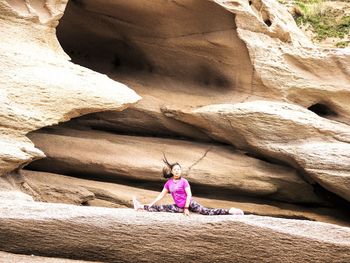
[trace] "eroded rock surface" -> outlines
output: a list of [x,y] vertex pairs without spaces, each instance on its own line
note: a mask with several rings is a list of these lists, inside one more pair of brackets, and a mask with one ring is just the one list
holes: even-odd
[[[84,205],[114,208],[133,208],[132,199],[135,195],[144,205],[152,202],[162,188],[162,183],[158,184],[156,188],[151,186],[146,182],[134,182],[127,185],[118,183],[111,183],[84,179],[44,172],[26,170],[22,170],[19,177],[21,182],[25,182],[32,190],[38,187],[35,185],[47,185],[50,190],[41,194],[40,192],[24,191],[32,196],[37,200],[48,202],[52,201],[51,196],[57,196],[57,192],[63,196],[65,188],[62,185],[68,186],[80,193],[82,188],[95,195],[92,199],[85,202]],[[233,196],[228,193],[224,194],[213,187],[209,189],[205,193],[195,185],[192,189],[195,200],[206,207],[227,209],[231,207],[236,207],[242,209],[245,214],[253,214],[257,215],[299,219],[318,221],[336,224],[344,226],[350,226],[347,213],[330,207],[304,207],[300,205],[293,204],[289,204],[282,202],[263,200],[258,198],[253,198],[238,196]],[[171,204],[174,202],[169,194],[163,199],[156,204]],[[76,199],[61,198],[59,202],[63,203],[76,204]]]
[[141,99],[136,93],[122,84],[116,82],[103,75],[69,62],[69,58],[60,47],[55,34],[55,27],[58,23],[58,19],[62,16],[67,1],[47,1],[44,5],[39,1],[1,1],[0,2],[0,34],[1,40],[0,51],[1,121],[2,125],[0,131],[0,175],[11,171],[24,164],[36,159],[44,157],[43,153],[34,146],[25,136],[29,132],[45,126],[55,124],[87,113],[105,110],[120,110]]
[[206,130],[208,134],[220,140],[228,141],[240,149],[245,149],[258,154],[282,161],[301,170],[312,180],[349,201],[350,177],[349,172],[350,126],[322,118],[311,112],[299,106],[283,103],[263,101],[255,101],[246,103],[219,105],[211,105],[191,111],[172,110],[168,111],[168,115],[200,127]]
[[109,133],[93,131],[85,131],[63,128],[54,130],[47,130],[52,134],[37,132],[29,135],[30,139],[34,141],[37,146],[45,152],[47,158],[32,163],[30,167],[38,170],[54,172],[64,174],[78,175],[86,177],[91,176],[115,178],[115,182],[118,178],[158,182],[162,182],[160,172],[163,166],[162,159],[164,154],[171,160],[181,163],[185,177],[192,183],[219,189],[223,188],[231,191],[233,195],[265,196],[279,200],[298,203],[320,203],[324,202],[315,195],[311,186],[297,175],[296,170],[268,163],[245,155],[226,146],[177,140],[143,137],[115,135]]
[[13,263],[64,263],[91,263],[91,261],[72,260],[68,259],[63,259],[47,257],[43,257],[34,255],[22,255],[10,253],[2,252],[0,252],[0,262]]
[[165,116],[160,109],[165,107],[164,101],[148,95],[144,95],[141,101],[120,112],[114,111],[95,113],[76,118],[64,125],[66,126],[76,128],[81,128],[88,127],[94,129],[112,132],[117,132],[123,134],[160,137],[170,137],[192,139],[198,141],[212,141],[212,139],[200,130],[192,126]]
[[[235,194],[263,198],[261,203],[244,206],[247,212],[273,215],[302,217],[313,220],[325,220],[320,215],[333,209],[316,207],[318,213],[285,205],[267,206],[267,198],[290,202],[323,205],[311,185],[316,183],[349,201],[348,150],[349,127],[338,122],[349,123],[350,107],[349,50],[317,49],[310,43],[296,26],[291,16],[276,1],[264,0],[242,1],[238,0],[224,1],[185,0],[71,1],[58,28],[58,39],[73,61],[109,76],[105,76],[72,63],[57,41],[55,28],[65,9],[66,1],[0,0],[0,83],[1,87],[0,174],[7,173],[36,159],[44,157],[43,150],[49,157],[31,166],[48,171],[125,182],[141,180],[147,186],[153,182],[161,184],[160,176],[162,151],[170,158],[181,162],[193,186],[212,191],[227,189]],[[129,206],[127,191],[140,193],[145,201],[154,191],[137,190],[125,185],[113,187],[92,182],[90,187],[47,176],[33,176],[24,181],[14,173],[0,179],[0,249],[18,253],[37,253],[41,255],[116,262],[161,262],[173,247],[181,247],[167,261],[176,262],[180,259],[196,262],[254,262],[266,259],[275,262],[313,261],[318,262],[349,262],[349,229],[320,223],[250,216],[240,217],[206,217],[194,215],[190,218],[171,214],[136,213],[132,210],[112,209],[39,203],[32,200],[63,201],[79,204],[113,206]],[[92,112],[107,110],[121,110],[141,99],[134,92],[112,80],[122,81],[145,98],[124,113],[113,112],[93,114],[67,125],[114,131],[125,135],[103,134],[97,131],[40,131],[29,136],[37,142],[38,150],[26,136],[28,132]],[[218,200],[214,197],[199,200],[215,205],[233,206],[232,200]],[[241,150],[218,145],[212,141],[230,143]],[[174,140],[178,137],[207,142],[202,143]],[[145,135],[169,137],[173,139],[141,138]],[[230,103],[229,110],[213,105]]]
[[[112,262],[161,262],[165,257],[169,263],[185,260],[191,262],[215,262],[219,261],[252,262],[265,259],[269,262],[291,262],[307,260],[315,262],[346,262],[350,260],[350,229],[323,223],[295,220],[285,220],[266,217],[246,216],[207,216],[193,215],[188,218],[181,214],[161,213],[148,213],[136,212],[130,209],[116,209],[81,207],[57,204],[50,204],[30,202],[19,202],[15,203],[1,202],[0,207],[0,249],[18,253],[33,253],[53,256],[57,255],[70,258],[96,260]],[[172,256],[168,257],[171,249]],[[173,250],[174,247],[182,248]]]
[[[221,103],[234,103],[264,99],[290,102],[301,105],[325,117],[348,123],[349,109],[348,105],[350,85],[349,72],[350,52],[343,49],[321,49],[316,47],[303,35],[286,9],[275,1],[262,0],[242,1],[192,1],[182,0],[164,3],[160,0],[153,0],[146,3],[134,1],[115,1],[102,4],[95,1],[86,1],[82,4],[74,2],[70,3],[58,29],[58,36],[63,46],[76,62],[107,74],[112,78],[126,83],[144,97],[143,101],[133,109],[122,114],[114,113],[92,115],[85,121],[85,125],[127,133],[182,136],[200,139],[205,139],[200,132],[171,121],[160,114],[160,108],[167,105],[180,107],[187,106],[199,106]],[[75,41],[82,38],[87,41]]]

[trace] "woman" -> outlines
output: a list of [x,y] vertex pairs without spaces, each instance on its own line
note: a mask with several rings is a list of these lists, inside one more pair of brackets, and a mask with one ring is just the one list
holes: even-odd
[[[164,155],[163,161],[167,165],[163,169],[163,176],[168,179],[164,186],[163,190],[153,202],[148,205],[143,205],[137,201],[135,197],[133,198],[134,210],[144,210],[152,212],[182,212],[188,216],[190,211],[206,215],[225,215],[229,214],[238,215],[244,215],[243,210],[235,208],[225,209],[212,209],[204,207],[192,199],[192,195],[190,186],[187,180],[181,176],[182,171],[179,163],[174,163],[170,164]],[[175,203],[170,205],[154,205],[159,201],[169,192],[170,192]]]

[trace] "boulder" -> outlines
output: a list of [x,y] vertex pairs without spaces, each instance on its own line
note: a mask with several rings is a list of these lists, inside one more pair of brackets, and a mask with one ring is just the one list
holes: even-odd
[[47,158],[32,163],[28,166],[32,169],[70,175],[77,175],[85,178],[94,177],[100,180],[108,180],[116,182],[123,180],[136,180],[150,182],[165,182],[161,178],[163,152],[171,162],[179,161],[183,168],[183,174],[190,182],[219,192],[224,189],[234,195],[258,196],[298,203],[325,203],[314,194],[312,186],[299,177],[294,169],[270,163],[247,156],[242,152],[237,151],[227,146],[179,140],[119,135],[96,131],[85,131],[61,128],[35,132],[28,135],[38,148],[45,152]]

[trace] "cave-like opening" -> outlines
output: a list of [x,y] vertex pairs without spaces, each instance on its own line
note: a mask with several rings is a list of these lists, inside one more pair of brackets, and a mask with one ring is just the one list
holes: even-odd
[[317,103],[312,105],[307,109],[313,112],[322,117],[326,117],[324,118],[331,117],[337,117],[338,115],[335,111],[330,108],[330,107],[323,103]]
[[[189,93],[216,92],[217,97],[223,92],[226,96],[236,89],[245,92],[250,90],[253,71],[247,48],[237,35],[234,14],[228,12],[210,1],[165,1],[154,0],[146,4],[139,1],[115,1],[106,3],[102,6],[91,1],[70,1],[57,29],[57,36],[63,48],[70,56],[74,62],[105,74],[114,79],[124,81],[142,94],[142,88],[152,89],[173,90],[175,85],[178,90],[182,89]],[[132,85],[136,79],[145,85]]]

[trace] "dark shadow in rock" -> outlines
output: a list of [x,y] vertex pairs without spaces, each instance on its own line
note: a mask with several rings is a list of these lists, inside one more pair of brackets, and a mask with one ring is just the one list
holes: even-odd
[[84,7],[85,6],[84,1],[85,0],[72,0],[69,2],[71,2],[80,7]]
[[333,204],[334,207],[338,208],[349,216],[350,216],[350,202],[331,192],[327,190],[319,184],[316,183],[312,185],[314,189],[315,194],[332,204]]
[[152,64],[143,51],[130,41],[119,40],[115,40],[114,46],[114,50],[112,50],[116,53],[111,56],[112,60],[111,62],[115,69],[119,70],[132,71],[142,71],[153,72],[154,68]]
[[339,115],[328,106],[325,104],[321,103],[317,103],[312,105],[307,109],[313,112],[322,117],[326,117],[324,118],[331,117],[335,117]]
[[251,152],[244,152],[244,156],[245,155],[252,158],[261,160],[262,161],[272,164],[275,164],[280,165],[285,167],[289,167],[291,166],[285,163],[287,162],[283,162],[283,161],[260,154]]
[[265,19],[264,22],[269,28],[272,24],[271,20],[269,19]]
[[215,68],[208,65],[199,65],[198,68],[197,72],[195,75],[195,81],[199,83],[201,83],[206,86],[210,86],[224,89],[233,88],[232,86],[233,86],[229,79],[223,74],[221,73],[216,69]]
[[[121,79],[127,84],[127,79],[134,79],[158,80],[164,77],[179,82],[181,86],[194,84],[204,90],[216,89],[231,92],[234,88],[244,90],[251,85],[253,70],[247,48],[236,32],[235,15],[222,9],[219,5],[205,1],[196,0],[186,3],[186,9],[163,15],[148,7],[140,9],[141,5],[136,2],[129,6],[126,1],[113,1],[109,4],[111,8],[115,8],[116,12],[103,8],[95,10],[93,3],[77,0],[69,2],[57,29],[57,37],[64,50],[70,55],[73,62],[101,73],[106,74],[113,79]],[[224,37],[217,41],[210,35],[209,40],[204,36],[217,32],[224,32],[231,38],[230,42]],[[178,21],[178,15],[198,20],[192,22]],[[207,15],[210,14],[214,23],[207,23]],[[176,26],[173,33],[170,26],[171,20]],[[177,5],[174,0],[168,5]],[[183,23],[184,29],[178,30]],[[161,81],[156,85],[162,85]],[[166,26],[170,27],[167,31]],[[227,60],[231,57],[232,61]]]

